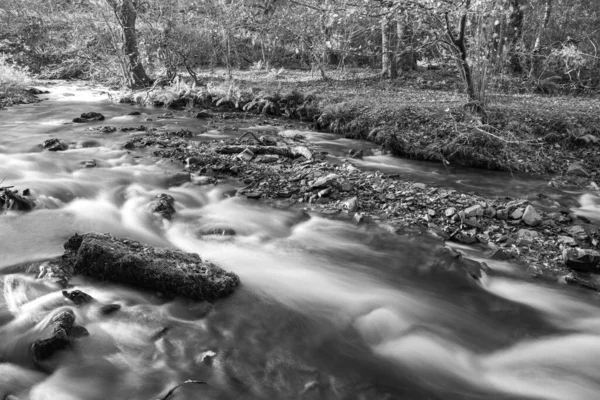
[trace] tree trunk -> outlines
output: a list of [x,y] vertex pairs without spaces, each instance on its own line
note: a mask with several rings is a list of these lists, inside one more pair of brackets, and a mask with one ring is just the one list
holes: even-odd
[[524,70],[521,65],[519,54],[520,43],[522,38],[524,14],[521,7],[521,0],[509,0],[508,7],[509,5],[508,32],[508,57],[511,70],[515,73],[520,73]]
[[395,53],[395,43],[398,35],[394,33],[397,26],[390,17],[386,15],[387,16],[382,17],[381,25],[382,39],[382,69],[381,73],[383,77],[394,79],[398,76],[397,65]]
[[541,72],[541,68],[542,58],[540,54],[541,44],[542,37],[545,32],[550,21],[551,16],[552,12],[552,5],[553,0],[546,0],[544,11],[544,15],[542,25],[538,31],[532,53],[532,60],[530,74],[538,78]]
[[123,34],[124,40],[123,49],[129,61],[129,72],[131,76],[132,88],[140,88],[149,86],[151,80],[147,75],[141,62],[140,57],[136,31],[135,27],[137,16],[137,0],[124,0],[120,3],[116,0],[106,0],[112,8],[123,30]]

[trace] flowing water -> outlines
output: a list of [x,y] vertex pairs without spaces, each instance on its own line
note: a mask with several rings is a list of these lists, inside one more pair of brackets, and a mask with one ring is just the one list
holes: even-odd
[[[171,399],[600,399],[600,298],[572,288],[526,280],[519,268],[508,263],[490,262],[491,271],[480,283],[450,265],[439,243],[420,235],[390,236],[368,228],[305,214],[297,208],[275,209],[261,203],[228,196],[236,182],[208,187],[174,183],[170,177],[182,167],[146,154],[122,150],[123,143],[135,133],[88,131],[90,125],[135,126],[142,124],[170,130],[184,128],[203,133],[198,139],[240,135],[236,128],[271,129],[252,120],[222,120],[214,126],[191,118],[156,119],[164,110],[138,108],[142,116],[125,116],[133,108],[108,102],[107,96],[81,84],[51,85],[47,101],[0,111],[0,180],[19,189],[29,188],[40,206],[30,213],[9,212],[0,216],[0,284],[5,295],[0,299],[0,400],[11,394],[21,399],[158,399],[178,383],[189,379],[205,381],[206,385],[185,385],[172,394]],[[78,278],[73,283],[100,302],[76,308],[63,297],[59,288],[13,266],[58,256],[68,236],[89,231],[108,232],[159,246],[172,246],[201,255],[238,274],[243,283],[233,296],[213,304],[168,298],[153,292]],[[494,195],[534,196],[543,189],[563,207],[577,207],[579,194],[548,192],[544,182],[530,177],[465,170],[448,170],[442,166],[395,159],[375,151],[356,166],[400,174],[423,182]],[[91,334],[36,368],[31,361],[30,344],[46,334],[51,317],[69,308]],[[354,146],[374,147],[307,130],[304,134],[336,158]],[[177,212],[169,223],[146,213],[145,204],[161,192],[175,197]],[[67,152],[43,152],[39,144],[52,136],[74,143]],[[66,123],[86,110],[104,113],[109,120],[88,125]],[[592,218],[598,215],[597,198],[587,193],[576,211]],[[235,237],[198,234],[214,227],[235,229]],[[101,315],[98,304],[118,303],[122,310],[109,316]],[[97,168],[82,168],[81,161],[95,159]],[[475,257],[482,257],[474,249],[463,249]]]

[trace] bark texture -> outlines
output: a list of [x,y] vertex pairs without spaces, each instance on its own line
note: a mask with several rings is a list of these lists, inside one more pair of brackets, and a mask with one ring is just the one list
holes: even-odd
[[239,279],[235,274],[225,271],[214,264],[200,258],[197,254],[185,253],[178,250],[157,248],[127,239],[120,239],[108,234],[89,233],[82,235],[75,235],[69,239],[65,245],[65,253],[60,260],[60,264],[67,264],[63,269],[71,269],[74,274],[80,274],[103,280],[140,286],[145,288],[187,297],[192,299],[212,301],[230,295],[239,284]]

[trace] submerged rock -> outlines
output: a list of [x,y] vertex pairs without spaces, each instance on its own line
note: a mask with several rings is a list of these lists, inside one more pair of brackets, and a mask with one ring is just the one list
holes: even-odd
[[4,210],[26,211],[31,211],[35,206],[35,202],[31,199],[24,197],[29,194],[29,191],[23,191],[23,195],[20,195],[17,190],[12,191],[9,187],[4,189],[0,188],[0,213]]
[[44,141],[43,145],[43,149],[45,149],[51,151],[62,151],[67,150],[69,146],[64,142],[56,138],[52,138],[45,141]]
[[562,257],[566,266],[576,271],[599,273],[600,269],[598,265],[600,262],[600,251],[588,249],[576,249],[568,248],[563,250]]
[[175,212],[174,203],[174,198],[168,194],[162,193],[157,196],[155,200],[148,204],[148,209],[150,212],[158,214],[165,219],[170,220]]
[[65,245],[65,254],[61,259],[61,263],[70,263],[75,274],[80,274],[103,280],[140,286],[145,288],[187,297],[192,299],[213,301],[231,294],[240,282],[238,276],[202,259],[196,254],[187,253],[177,250],[157,248],[127,239],[118,239],[108,234],[88,233],[83,235],[76,235],[70,238]]
[[32,348],[34,362],[37,364],[52,357],[55,353],[68,347],[72,340],[89,335],[89,332],[83,327],[75,325],[75,316],[71,310],[61,312],[54,316],[50,323],[53,330],[48,338],[38,340],[33,343]]
[[95,121],[101,121],[105,120],[105,118],[102,114],[95,112],[88,112],[86,113],[82,113],[79,118],[75,118],[74,117],[73,122],[78,123],[83,123]]

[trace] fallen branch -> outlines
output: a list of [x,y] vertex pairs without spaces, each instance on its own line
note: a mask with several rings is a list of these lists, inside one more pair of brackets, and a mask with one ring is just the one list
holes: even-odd
[[252,131],[248,131],[242,135],[235,141],[239,143],[242,139],[248,135],[251,135],[256,141],[262,145],[264,145],[264,143],[258,138],[255,135]]
[[494,134],[486,131],[475,126],[470,126],[474,129],[482,133],[486,134],[506,143],[511,144],[536,144],[541,145],[544,143],[541,143],[533,141],[522,141],[508,140]]
[[300,155],[300,154],[287,147],[271,146],[224,146],[217,149],[216,148],[216,152],[222,154],[238,154],[242,152],[247,149],[256,154],[273,154],[290,158],[294,158]]
[[180,387],[185,385],[186,384],[206,384],[205,382],[201,381],[192,380],[188,380],[184,382],[179,384],[173,388],[163,397],[157,400],[166,400],[173,395],[174,392]]

